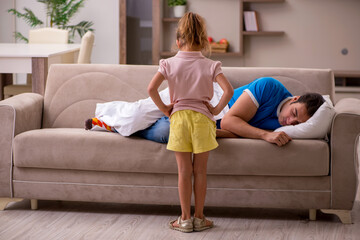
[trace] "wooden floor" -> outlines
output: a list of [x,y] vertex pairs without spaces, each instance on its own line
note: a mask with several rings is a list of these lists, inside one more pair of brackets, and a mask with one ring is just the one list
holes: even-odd
[[336,216],[318,212],[317,221],[308,221],[308,211],[300,210],[276,209],[213,208],[207,208],[205,212],[209,219],[214,220],[216,226],[212,229],[197,233],[182,233],[171,230],[166,226],[169,221],[175,219],[179,212],[179,206],[154,206],[119,204],[48,201],[39,201],[39,210],[30,210],[30,202],[26,200],[9,204],[5,211],[0,212],[0,240],[23,239],[49,240],[54,239],[92,239],[101,240],[120,239],[124,240],[141,239],[167,240],[172,239],[217,239],[221,240],[234,239],[284,239],[288,240],[295,239],[315,239],[337,240],[342,239],[350,240],[360,239],[360,195],[358,191],[357,199],[352,214],[354,224],[346,225],[341,223]]

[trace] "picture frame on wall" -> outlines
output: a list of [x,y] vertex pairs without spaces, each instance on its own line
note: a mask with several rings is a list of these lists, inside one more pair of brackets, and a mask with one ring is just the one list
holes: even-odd
[[245,31],[250,31],[255,32],[259,31],[259,27],[258,20],[257,12],[255,11],[245,11],[243,12],[244,16]]

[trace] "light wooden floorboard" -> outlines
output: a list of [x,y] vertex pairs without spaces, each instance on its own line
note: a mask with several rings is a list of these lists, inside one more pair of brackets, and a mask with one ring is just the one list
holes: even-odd
[[39,210],[30,210],[30,202],[26,200],[10,204],[5,211],[0,212],[0,240],[23,239],[34,239],[38,240],[61,239],[145,239],[163,240],[168,239],[249,239],[253,240],[268,239],[319,239],[334,240],[343,239],[350,240],[360,239],[360,203],[358,195],[352,214],[354,224],[348,225],[342,224],[336,216],[318,212],[317,221],[308,221],[308,211],[287,209],[254,209],[232,208],[205,208],[208,218],[214,220],[216,226],[212,229],[203,232],[186,234],[168,229],[167,223],[179,214],[179,206],[153,206],[118,204],[48,201],[39,201]]

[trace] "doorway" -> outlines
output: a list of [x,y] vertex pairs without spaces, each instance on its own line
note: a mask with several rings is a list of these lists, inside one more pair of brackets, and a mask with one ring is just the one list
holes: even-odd
[[[152,1],[146,0],[123,0],[120,9],[120,29],[121,34],[120,49],[121,49],[120,56],[120,63],[143,65],[152,65]],[[126,18],[121,16],[121,15],[126,16]]]

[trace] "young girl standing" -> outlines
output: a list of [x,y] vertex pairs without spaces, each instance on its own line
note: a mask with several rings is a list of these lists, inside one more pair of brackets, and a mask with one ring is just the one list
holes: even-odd
[[[180,51],[172,58],[160,60],[159,69],[148,86],[148,93],[158,107],[165,115],[170,117],[170,134],[167,149],[174,151],[178,168],[178,186],[182,215],[176,220],[169,222],[169,228],[184,232],[201,231],[213,227],[213,222],[205,219],[203,212],[205,200],[207,184],[206,174],[209,151],[215,149],[218,145],[216,139],[216,127],[213,115],[219,114],[232,97],[233,88],[222,73],[220,61],[213,61],[203,56],[201,51],[210,49],[206,31],[205,23],[202,17],[197,14],[189,12],[181,18],[178,25],[176,43]],[[157,90],[164,80],[168,81],[171,103],[170,105],[164,105]],[[213,107],[209,103],[213,95],[213,81],[218,82],[224,93],[217,106]],[[193,221],[191,217],[192,176],[194,176],[195,211]]]

